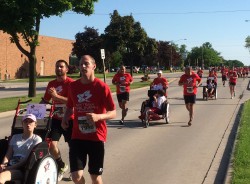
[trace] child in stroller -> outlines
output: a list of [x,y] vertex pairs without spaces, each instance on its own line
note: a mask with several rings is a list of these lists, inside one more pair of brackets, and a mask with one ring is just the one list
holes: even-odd
[[[149,97],[150,99],[149,99],[144,101],[143,102],[141,106],[141,114],[139,117],[142,121],[143,125],[145,122],[145,127],[148,127],[149,125],[149,121],[156,120],[165,119],[167,124],[168,122],[169,124],[169,104],[165,95],[165,91],[163,90],[159,90],[155,91],[153,90],[149,90],[148,95]],[[151,99],[154,99],[152,101],[150,100]]]
[[166,101],[165,92],[164,90],[159,90],[161,89],[157,90],[157,93],[151,97],[152,99],[153,100],[148,103],[152,103],[147,107],[146,106],[145,111],[149,110],[151,113],[152,114],[160,114],[161,112],[161,105],[164,104],[162,103]]
[[207,81],[207,85],[206,90],[209,96],[212,96],[214,91],[215,85],[212,81],[213,80],[209,78]]
[[217,84],[214,77],[209,77],[207,78],[207,82],[206,86],[203,86],[203,99],[208,100],[208,97],[217,99]]

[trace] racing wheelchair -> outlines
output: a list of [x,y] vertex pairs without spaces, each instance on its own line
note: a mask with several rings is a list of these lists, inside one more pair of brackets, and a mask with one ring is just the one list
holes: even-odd
[[[42,138],[42,142],[35,146],[30,153],[28,158],[24,167],[25,167],[23,175],[22,184],[40,184],[42,183],[57,184],[58,175],[58,171],[56,162],[52,156],[49,152],[49,148],[50,146],[51,140],[47,138],[50,131],[51,123],[51,118],[55,112],[52,105],[46,104],[28,104],[32,100],[30,100],[23,102],[19,100],[17,105],[15,114],[11,128],[11,135],[0,140],[0,161],[2,161],[6,153],[11,136],[22,133],[23,129],[22,128],[22,118],[26,113],[30,113],[34,114],[37,118],[37,126],[33,133],[38,135]],[[27,108],[20,108],[22,104],[27,104]],[[5,183],[11,184],[15,183],[15,181],[9,181]]]
[[146,128],[149,126],[149,122],[151,121],[155,121],[163,119],[165,119],[165,123],[167,124],[170,122],[169,113],[169,104],[168,100],[165,100],[161,105],[160,111],[157,113],[150,113],[151,110],[150,109],[152,101],[153,96],[157,93],[157,90],[150,90],[152,89],[148,90],[148,97],[150,98],[142,102],[141,107],[140,114],[139,118],[140,118],[144,127]]
[[[206,101],[210,98],[214,98],[216,100],[218,96],[217,86],[217,82],[216,84],[214,77],[208,77],[207,79],[207,83],[204,87],[203,85],[203,100],[207,100]],[[212,89],[212,93],[211,91]]]

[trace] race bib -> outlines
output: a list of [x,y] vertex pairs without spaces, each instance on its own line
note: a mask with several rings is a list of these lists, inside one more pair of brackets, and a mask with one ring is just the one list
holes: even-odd
[[55,115],[58,117],[63,118],[64,116],[64,115],[66,108],[66,104],[55,104]]
[[88,122],[86,116],[80,116],[82,117],[78,117],[78,121],[79,129],[83,134],[92,133],[96,132],[96,128],[95,123],[93,123],[89,121]]
[[120,92],[127,92],[125,91],[126,87],[127,86],[120,86]]
[[194,91],[193,87],[191,86],[192,87],[187,87],[187,93],[193,93]]

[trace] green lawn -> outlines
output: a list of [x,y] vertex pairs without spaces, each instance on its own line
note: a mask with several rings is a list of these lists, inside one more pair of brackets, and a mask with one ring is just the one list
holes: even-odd
[[243,112],[241,118],[239,130],[236,142],[233,163],[233,175],[232,184],[249,184],[250,182],[250,101],[247,101],[244,105]]

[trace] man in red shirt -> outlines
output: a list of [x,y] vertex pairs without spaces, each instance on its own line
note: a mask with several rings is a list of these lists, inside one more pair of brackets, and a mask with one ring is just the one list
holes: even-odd
[[208,78],[211,78],[212,79],[215,86],[217,87],[217,79],[218,77],[215,69],[214,68],[210,71],[209,72]]
[[[60,151],[58,147],[58,140],[59,142],[61,136],[63,135],[65,140],[65,142],[69,142],[71,138],[72,126],[73,120],[72,122],[73,116],[70,117],[70,125],[68,129],[66,130],[62,129],[61,124],[62,118],[63,118],[68,98],[67,99],[68,93],[68,87],[70,83],[75,80],[68,77],[67,76],[68,68],[68,64],[66,61],[62,60],[58,60],[55,65],[55,67],[56,79],[49,82],[47,86],[45,94],[43,99],[48,102],[52,100],[53,105],[56,112],[53,116],[52,118],[51,129],[49,136],[52,140],[52,142],[50,148],[50,152],[56,160],[58,167],[58,181],[59,181],[63,178],[63,174],[68,170],[68,165],[64,163],[61,157]],[[40,102],[43,103],[43,101]]]
[[203,72],[204,71],[200,68],[198,68],[197,73],[197,75],[201,78],[202,78]]
[[151,89],[160,90],[164,90],[166,93],[166,91],[168,87],[168,82],[166,78],[164,77],[162,77],[162,72],[160,69],[157,73],[157,79],[156,77],[150,85]]
[[228,73],[229,80],[229,84],[231,97],[232,100],[235,96],[235,88],[238,76],[236,71],[235,71],[234,67],[232,67],[232,71],[231,69]]
[[129,100],[130,84],[132,84],[133,80],[133,79],[129,73],[126,73],[126,68],[125,66],[121,66],[120,69],[117,74],[115,74],[112,80],[112,82],[115,86],[116,84],[116,90],[119,107],[122,109],[122,117],[120,121],[120,124],[124,124],[124,118],[126,117],[128,109],[127,107],[127,103]]
[[185,68],[185,74],[184,74],[180,77],[179,84],[181,86],[183,86],[184,101],[185,101],[186,108],[189,112],[189,118],[188,125],[191,127],[194,114],[194,105],[196,101],[197,88],[201,83],[201,79],[197,74],[192,71],[192,67],[189,66]]
[[225,81],[227,80],[227,76],[228,70],[224,65],[221,70],[222,80],[223,85],[225,88]]
[[69,87],[69,93],[66,111],[62,122],[62,126],[65,130],[69,126],[68,122],[72,114],[74,113],[74,120],[72,132],[72,138],[70,144],[69,159],[70,157],[70,166],[73,182],[77,184],[84,184],[85,180],[83,175],[83,171],[87,163],[87,156],[88,160],[89,171],[93,184],[103,184],[101,175],[103,171],[104,153],[104,142],[106,142],[107,133],[106,120],[115,118],[116,114],[115,106],[109,86],[99,79],[95,77],[94,71],[97,66],[93,57],[89,55],[84,55],[80,61],[80,70],[82,77],[74,82],[71,83]]

